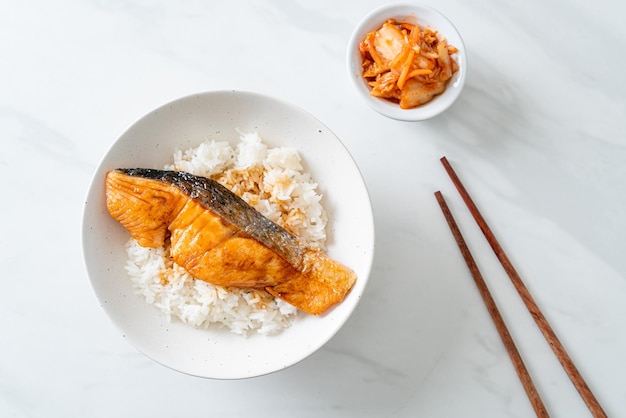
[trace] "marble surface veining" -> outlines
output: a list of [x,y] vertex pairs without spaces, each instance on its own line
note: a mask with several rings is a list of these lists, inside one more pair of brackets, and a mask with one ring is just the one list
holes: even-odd
[[[608,0],[598,2],[459,0],[430,2],[452,20],[464,38],[470,58],[466,88],[456,104],[441,116],[423,123],[402,123],[380,117],[360,101],[346,77],[345,50],[352,28],[381,1],[191,1],[169,2],[105,0],[29,1],[0,3],[0,168],[2,183],[0,261],[3,267],[0,305],[0,417],[166,417],[186,415],[233,417],[525,417],[534,414],[432,195],[438,189],[446,196],[498,303],[549,411],[557,417],[586,417],[590,414],[546,345],[440,165],[442,154],[452,162],[549,320],[609,416],[626,416],[625,360],[626,344],[626,81],[624,3]],[[371,278],[361,303],[343,329],[317,353],[283,372],[243,381],[202,380],[164,368],[135,350],[109,321],[94,297],[82,262],[80,232],[83,203],[93,170],[108,147],[128,126],[151,109],[180,96],[213,89],[252,90],[294,102],[317,117],[340,137],[359,165],[371,195],[376,227],[376,251]]]

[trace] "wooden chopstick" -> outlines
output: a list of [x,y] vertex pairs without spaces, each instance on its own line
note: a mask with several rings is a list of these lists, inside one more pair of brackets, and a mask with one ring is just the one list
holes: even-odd
[[550,417],[543,403],[528,371],[509,331],[474,259],[441,192],[437,191],[435,195],[452,233],[469,269],[472,276],[499,334],[534,410],[538,417]]
[[608,417],[593,394],[567,352],[538,306],[496,238],[448,161],[445,156],[440,160],[462,198],[507,274],[537,325],[570,379],[594,417]]

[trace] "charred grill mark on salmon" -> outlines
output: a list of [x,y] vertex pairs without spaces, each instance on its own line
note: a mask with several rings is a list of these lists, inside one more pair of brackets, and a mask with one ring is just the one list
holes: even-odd
[[214,180],[182,172],[139,168],[111,170],[106,177],[107,208],[112,217],[119,221],[142,246],[157,247],[163,245],[169,231],[172,259],[198,279],[224,286],[261,288],[308,313],[318,314],[344,299],[356,280],[356,273],[317,250],[310,248],[300,239],[265,217],[232,192]]

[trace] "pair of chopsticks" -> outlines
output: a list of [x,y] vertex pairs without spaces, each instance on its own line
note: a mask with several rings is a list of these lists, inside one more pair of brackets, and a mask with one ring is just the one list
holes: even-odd
[[[440,160],[462,198],[503,267],[540,330],[578,392],[594,417],[608,417],[579,372],[545,317],[542,313],[506,254],[446,158],[442,156]],[[437,191],[435,195],[453,235],[478,288],[500,336],[535,412],[538,417],[548,417],[549,415],[529,374],[492,296],[480,272],[441,192]]]

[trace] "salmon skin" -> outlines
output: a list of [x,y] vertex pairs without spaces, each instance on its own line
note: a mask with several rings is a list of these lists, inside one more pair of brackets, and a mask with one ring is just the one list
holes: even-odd
[[342,301],[355,283],[357,276],[352,270],[322,253],[261,214],[242,199],[214,180],[184,172],[138,168],[110,170],[106,175],[106,194],[107,208],[111,216],[122,224],[141,246],[160,247],[169,238],[171,259],[197,278],[218,285],[245,288],[260,288],[310,314],[321,314],[333,305]]

